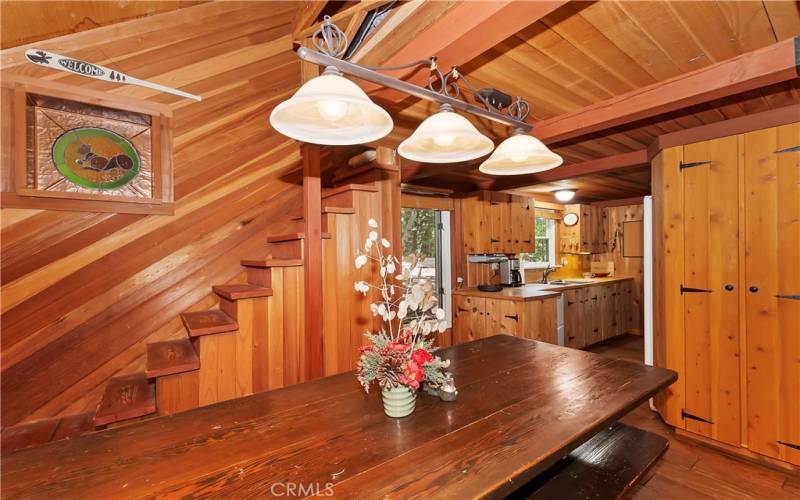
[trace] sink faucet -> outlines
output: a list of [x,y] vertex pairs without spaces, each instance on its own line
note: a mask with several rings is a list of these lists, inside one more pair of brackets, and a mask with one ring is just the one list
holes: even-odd
[[549,276],[552,272],[556,271],[556,268],[551,266],[548,263],[548,266],[543,270],[541,282],[543,284],[548,284],[548,280]]

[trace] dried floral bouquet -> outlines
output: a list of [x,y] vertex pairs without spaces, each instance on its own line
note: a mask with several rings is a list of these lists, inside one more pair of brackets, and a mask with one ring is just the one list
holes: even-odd
[[361,281],[355,282],[355,290],[366,296],[372,290],[379,291],[379,299],[370,305],[373,315],[381,317],[385,325],[377,332],[366,331],[370,344],[360,348],[361,355],[357,367],[357,378],[367,393],[374,380],[385,391],[406,386],[413,394],[423,381],[432,388],[438,388],[444,381],[444,369],[449,366],[449,361],[444,361],[434,354],[434,333],[446,331],[445,311],[438,306],[432,282],[421,277],[421,269],[416,269],[421,260],[412,255],[410,267],[406,267],[393,255],[383,252],[392,245],[386,238],[379,237],[377,232],[378,224],[373,218],[367,222],[371,229],[364,245],[364,252],[359,251],[355,259],[356,268],[361,268],[371,260],[378,263],[380,271],[380,283],[376,285]]

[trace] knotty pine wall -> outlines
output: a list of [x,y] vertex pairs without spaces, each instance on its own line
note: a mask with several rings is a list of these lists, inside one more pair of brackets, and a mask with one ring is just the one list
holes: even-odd
[[[201,104],[145,89],[90,80],[25,64],[22,55],[27,45],[1,52],[3,71],[70,83],[165,103],[174,110],[174,174],[175,216],[2,209],[0,282],[2,382],[2,426],[60,414],[77,413],[95,406],[107,380],[114,375],[143,370],[145,343],[184,335],[178,315],[185,310],[213,308],[216,301],[210,286],[242,279],[240,258],[263,255],[266,234],[285,232],[289,225],[286,214],[301,204],[298,146],[270,129],[267,118],[272,107],[292,94],[300,82],[299,62],[292,50],[290,27],[297,3],[225,2],[198,5],[35,43],[36,47],[106,65],[137,76],[203,95]],[[29,6],[32,16],[39,7],[34,3]]]

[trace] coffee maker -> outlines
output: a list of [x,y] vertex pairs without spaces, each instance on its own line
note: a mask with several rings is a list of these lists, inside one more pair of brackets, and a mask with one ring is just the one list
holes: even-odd
[[519,259],[515,258],[510,258],[499,263],[501,283],[504,287],[516,287],[524,285],[523,275]]

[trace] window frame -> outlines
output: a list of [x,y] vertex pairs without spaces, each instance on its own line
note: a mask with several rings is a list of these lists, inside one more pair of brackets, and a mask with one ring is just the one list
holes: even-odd
[[[403,207],[401,209],[432,210],[434,214],[436,250],[435,261],[435,271],[440,289],[437,294],[439,301],[439,306],[445,310],[445,318],[448,328],[452,328],[452,284],[451,279],[452,265],[451,242],[451,215],[450,211],[433,208],[409,207]],[[402,238],[401,241],[401,253],[400,258],[405,257],[405,251],[402,247]]]
[[[548,252],[549,260],[547,261],[535,262],[527,260],[522,260],[522,265],[523,269],[544,269],[548,267],[556,267],[557,256],[556,255],[556,222],[553,218],[537,216],[534,216],[534,232],[533,236],[534,240],[534,249],[537,240],[544,239],[548,239]],[[536,236],[535,231],[537,219],[543,219],[546,224],[546,231],[547,235],[543,237]],[[524,253],[528,256],[531,252]]]

